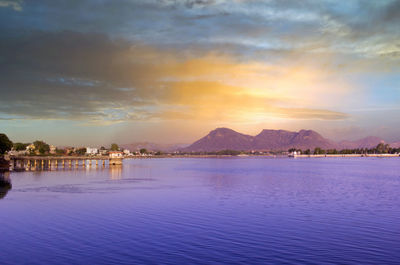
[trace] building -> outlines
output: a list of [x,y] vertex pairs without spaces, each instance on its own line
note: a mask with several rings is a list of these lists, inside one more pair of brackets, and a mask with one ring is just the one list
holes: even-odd
[[56,154],[56,150],[57,150],[56,146],[52,145],[50,145],[50,148],[49,153],[52,154]]
[[100,149],[99,152],[101,155],[107,155],[108,154],[108,150],[104,149]]
[[109,158],[123,158],[123,152],[119,151],[110,151],[109,154]]
[[98,149],[96,148],[87,147],[86,150],[86,154],[89,155],[94,155],[98,154]]
[[119,151],[110,151],[109,154],[109,164],[112,165],[122,165],[123,156],[123,152]]
[[26,147],[26,151],[29,152],[33,152],[35,149],[35,145],[34,144],[30,144]]
[[11,156],[15,156],[26,155],[27,153],[27,151],[23,151],[9,150],[7,154]]
[[69,155],[73,153],[74,151],[74,147],[65,147],[64,149],[64,153],[67,155]]

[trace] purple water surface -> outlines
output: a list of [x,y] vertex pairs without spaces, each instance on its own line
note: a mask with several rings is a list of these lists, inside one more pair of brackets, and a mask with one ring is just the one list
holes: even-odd
[[251,158],[205,159],[125,159],[123,167],[25,172],[12,172],[10,176],[12,187],[0,202],[0,264],[282,264],[400,264],[400,158],[323,158],[319,159]]

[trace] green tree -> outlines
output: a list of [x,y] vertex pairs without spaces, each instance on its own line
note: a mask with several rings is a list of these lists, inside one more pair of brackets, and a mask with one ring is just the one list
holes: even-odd
[[376,148],[375,149],[377,153],[381,154],[386,153],[388,153],[390,148],[388,144],[380,143],[376,146]]
[[19,143],[14,143],[13,146],[16,151],[22,151],[26,150],[26,147],[30,144],[26,144],[18,142]]
[[61,155],[65,154],[65,150],[64,149],[60,149],[56,148],[56,153],[57,155]]
[[114,143],[112,144],[111,145],[111,151],[118,151],[119,150],[119,146],[115,143]]
[[76,150],[75,153],[79,155],[85,155],[87,150],[85,149],[87,148],[80,148]]
[[147,149],[143,148],[142,149],[141,148],[139,152],[142,154],[147,154],[148,153]]
[[339,152],[335,149],[329,149],[328,151],[327,149],[327,154],[338,154]]
[[11,140],[10,141],[6,134],[0,134],[0,154],[3,154],[8,151],[13,147],[13,144]]
[[33,143],[35,147],[35,150],[38,150],[40,154],[44,154],[49,152],[50,150],[50,146],[46,143],[44,141],[40,141],[38,140]]
[[229,155],[236,156],[240,154],[242,152],[235,150],[221,150],[217,152],[216,151],[216,155]]
[[320,155],[325,153],[325,151],[319,147],[317,147],[315,148],[313,153],[315,154],[313,155]]

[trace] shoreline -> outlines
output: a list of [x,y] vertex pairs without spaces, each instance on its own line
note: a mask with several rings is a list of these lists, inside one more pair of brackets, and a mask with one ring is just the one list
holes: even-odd
[[[122,158],[124,159],[143,159],[166,158],[343,158],[366,157],[376,157],[383,158],[400,157],[400,154],[326,154],[316,155],[312,154],[308,155],[304,154],[296,155],[276,155],[268,154],[270,155],[263,154],[265,155],[165,155],[143,156],[130,156]],[[108,156],[71,156],[16,156],[14,157],[4,157],[3,161],[8,163],[11,159],[18,160],[109,160]]]
[[261,157],[270,158],[325,158],[323,157],[332,158],[342,158],[365,157],[378,157],[383,158],[400,157],[400,154],[327,154],[325,155],[297,155],[293,156],[287,155],[248,155],[244,156],[232,155],[181,155],[167,156],[169,155],[151,156],[126,157],[123,159],[139,159],[160,158],[245,158],[256,157],[263,158]]
[[298,158],[315,158],[332,157],[336,158],[345,157],[350,157],[348,158],[355,157],[378,157],[382,158],[393,157],[400,157],[400,154],[325,154],[321,155],[295,155],[291,157]]

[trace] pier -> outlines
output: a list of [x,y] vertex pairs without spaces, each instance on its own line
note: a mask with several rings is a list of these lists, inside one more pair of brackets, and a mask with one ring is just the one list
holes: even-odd
[[[82,156],[59,156],[61,157],[53,156],[10,156],[9,158],[10,170],[14,171],[37,170],[48,170],[64,168],[80,168],[103,167],[114,164],[111,157],[105,156],[94,157]],[[122,163],[122,157],[121,160],[121,165]]]

